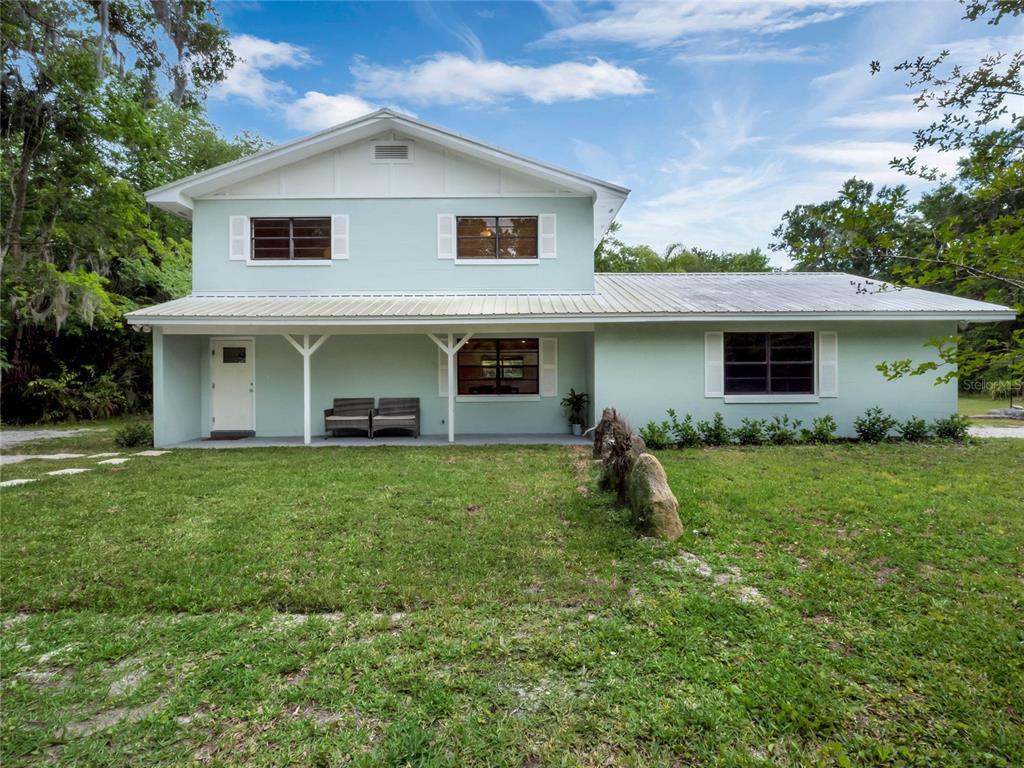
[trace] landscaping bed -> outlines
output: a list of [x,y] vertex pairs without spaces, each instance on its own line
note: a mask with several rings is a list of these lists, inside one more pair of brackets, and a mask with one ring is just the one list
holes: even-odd
[[[1024,445],[1012,440],[975,444],[899,444],[690,449],[657,452],[680,503],[685,533],[673,545],[641,539],[629,528],[629,515],[596,490],[587,451],[576,447],[187,450],[1,490],[3,763],[288,765],[1018,765],[1024,762],[1024,662],[1020,653],[1024,511],[1016,468],[1024,463]],[[35,475],[57,462],[26,462]]]

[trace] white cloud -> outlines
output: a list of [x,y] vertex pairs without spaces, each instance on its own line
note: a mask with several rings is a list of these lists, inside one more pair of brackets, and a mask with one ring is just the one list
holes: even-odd
[[562,101],[575,101],[613,96],[634,95],[648,92],[643,76],[631,68],[617,66],[601,59],[593,59],[588,62],[565,62],[544,66],[526,66],[486,60],[472,60],[460,54],[444,53],[404,68],[394,68],[372,65],[359,58],[352,69],[360,93],[381,98],[401,98],[420,103],[463,104],[481,104],[517,97],[546,104]]
[[[838,167],[847,175],[855,175],[877,183],[894,183],[895,179],[905,184],[909,178],[889,168],[889,163],[894,158],[910,156],[915,153],[910,143],[886,141],[833,141],[789,147],[788,152],[805,160]],[[958,156],[954,153],[927,148],[916,153],[921,165],[935,168],[944,173],[955,173]]]
[[807,62],[817,60],[819,53],[817,49],[805,46],[798,46],[787,48],[751,45],[746,47],[729,49],[725,48],[714,50],[701,50],[687,51],[676,55],[673,60],[680,63],[758,62]]
[[846,8],[869,3],[874,0],[739,0],[735,2],[708,2],[704,0],[688,0],[684,2],[645,4],[619,2],[609,11],[582,19],[574,20],[548,33],[543,40],[547,42],[599,42],[625,43],[644,48],[652,48],[676,42],[688,36],[739,32],[761,34],[771,34],[789,31],[839,18]]
[[317,131],[354,119],[375,110],[377,107],[357,96],[348,94],[337,94],[331,95],[315,91],[307,91],[303,96],[290,103],[285,114],[285,118],[289,125],[300,130]]
[[312,55],[303,47],[283,42],[276,42],[243,34],[231,38],[231,48],[240,59],[229,72],[225,80],[214,89],[213,94],[220,98],[240,98],[262,108],[270,107],[292,94],[292,89],[285,83],[269,79],[263,71],[285,67],[294,68],[306,66],[314,62]]

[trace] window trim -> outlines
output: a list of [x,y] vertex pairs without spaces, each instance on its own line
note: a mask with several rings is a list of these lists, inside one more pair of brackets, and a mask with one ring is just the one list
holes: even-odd
[[[249,216],[249,253],[247,261],[248,265],[271,265],[275,266],[294,265],[330,265],[333,260],[333,223],[331,215],[324,216]],[[257,239],[255,233],[256,222],[262,220],[287,220],[289,228],[288,245],[290,257],[286,259],[278,258],[260,258],[256,256],[256,243]],[[298,258],[294,256],[295,244],[294,225],[296,221],[308,221],[311,220],[323,220],[327,222],[326,248],[327,256]],[[312,241],[316,238],[304,238]]]
[[[453,230],[454,246],[453,260],[456,264],[460,263],[478,266],[482,265],[519,263],[530,264],[538,263],[540,259],[540,214],[486,214],[465,215],[455,214],[454,219],[454,226]],[[459,253],[460,238],[459,233],[459,222],[463,219],[486,219],[495,218],[495,251],[496,255],[494,259],[469,257],[460,258]],[[523,258],[504,258],[500,256],[500,218],[534,219],[536,223],[535,250],[536,252],[534,256]]]
[[[734,330],[722,332],[722,367],[721,374],[723,403],[816,403],[820,400],[818,374],[819,355],[818,342],[818,332],[805,330]],[[772,377],[771,370],[771,339],[773,335],[793,333],[805,333],[811,335],[811,392],[728,392],[728,379],[726,371],[729,364],[726,359],[727,339],[730,334],[746,334],[759,334],[766,336],[766,381],[770,391]]]
[[[463,393],[459,391],[461,383],[459,371],[463,367],[460,363],[460,357],[466,346],[461,347],[454,357],[455,373],[454,381],[456,390],[455,395],[456,401],[469,402],[484,402],[489,401],[514,402],[539,401],[541,397],[542,377],[541,350],[541,337],[525,336],[508,336],[478,337],[474,336],[470,341],[495,341],[496,369],[501,370],[501,342],[506,342],[524,340],[532,340],[536,342],[536,350],[526,350],[536,353],[537,357],[536,370],[536,393],[511,392],[505,393],[498,392],[482,393]],[[496,376],[495,381],[497,385],[503,380]],[[532,380],[524,377],[521,381],[528,381]]]

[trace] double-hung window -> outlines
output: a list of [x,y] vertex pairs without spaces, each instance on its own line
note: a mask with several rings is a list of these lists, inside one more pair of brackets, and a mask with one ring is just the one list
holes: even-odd
[[458,216],[456,224],[456,234],[457,238],[456,259],[515,260],[534,260],[538,258],[538,216]]
[[457,356],[458,395],[539,395],[539,338],[515,339],[481,339],[473,338],[460,349]]
[[783,394],[815,394],[815,334],[810,332],[759,333],[740,332],[724,334],[724,394],[729,395]]
[[256,260],[331,260],[331,217],[267,217],[251,219],[251,259]]

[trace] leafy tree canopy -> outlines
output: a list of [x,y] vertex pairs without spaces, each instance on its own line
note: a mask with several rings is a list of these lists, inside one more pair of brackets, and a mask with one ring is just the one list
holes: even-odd
[[767,256],[758,249],[740,253],[717,253],[709,250],[688,248],[679,243],[669,245],[661,255],[648,245],[627,245],[617,236],[622,226],[614,221],[595,251],[595,271],[600,272],[757,272],[772,271]]

